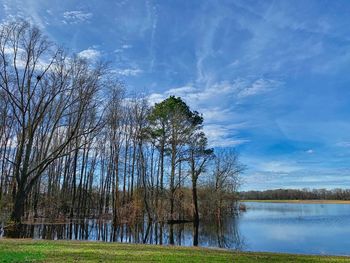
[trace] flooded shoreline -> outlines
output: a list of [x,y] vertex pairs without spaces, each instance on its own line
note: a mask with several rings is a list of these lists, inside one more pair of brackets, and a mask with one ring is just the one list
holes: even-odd
[[[225,215],[219,222],[215,218],[207,219],[203,218],[200,222],[198,232],[199,246],[204,247],[224,248],[233,250],[246,251],[325,255],[350,255],[350,242],[347,238],[350,234],[350,206],[346,204],[320,204],[253,202],[244,202],[247,211],[234,215]],[[170,228],[173,227],[175,245],[182,246],[193,246],[193,222],[173,224],[146,221],[135,224],[121,224],[114,228],[112,220],[85,219],[68,222],[47,223],[38,221],[25,225],[21,237],[25,238],[63,240],[77,240],[134,243],[168,245]],[[2,230],[2,236],[6,236],[6,232]]]

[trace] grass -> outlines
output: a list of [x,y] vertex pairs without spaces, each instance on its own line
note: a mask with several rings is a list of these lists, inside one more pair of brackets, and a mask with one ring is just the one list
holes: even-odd
[[239,200],[242,202],[259,202],[278,203],[295,203],[312,204],[350,204],[350,200]]
[[266,263],[271,262],[350,262],[350,258],[345,257],[313,256],[284,254],[268,253],[234,252],[218,249],[212,249],[188,247],[179,247],[148,245],[94,242],[68,241],[42,241],[27,239],[0,239],[0,262],[130,262],[214,262],[237,262],[241,263],[252,262]]

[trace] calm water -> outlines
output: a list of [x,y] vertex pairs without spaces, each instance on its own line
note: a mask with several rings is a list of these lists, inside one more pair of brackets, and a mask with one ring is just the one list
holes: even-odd
[[238,226],[241,236],[245,239],[246,250],[312,254],[350,255],[350,205],[342,204],[308,204],[274,203],[245,203],[248,209],[247,212],[240,216]]
[[[238,250],[279,252],[309,254],[350,255],[350,205],[338,204],[307,204],[267,203],[247,202],[247,211],[237,216],[228,216],[219,222],[215,220],[210,220],[201,223],[199,231],[199,245],[209,247],[220,247]],[[24,230],[23,237],[30,237],[38,239],[70,239],[91,240],[112,241],[114,235],[115,241],[122,242],[160,244],[168,244],[169,225],[151,224],[143,223],[131,226],[123,225],[114,231],[109,221],[86,220],[73,224],[47,225],[43,224],[27,225]],[[188,246],[192,246],[192,224],[174,224],[175,244]],[[0,228],[0,237],[2,231]]]

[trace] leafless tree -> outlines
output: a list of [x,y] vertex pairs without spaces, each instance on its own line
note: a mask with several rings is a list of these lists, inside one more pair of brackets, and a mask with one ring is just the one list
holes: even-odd
[[72,141],[79,141],[74,149],[81,147],[80,138],[95,131],[98,125],[96,122],[84,122],[86,113],[97,109],[97,104],[94,100],[94,95],[99,89],[99,78],[102,73],[101,68],[92,69],[82,60],[75,58],[69,61],[62,50],[56,48],[42,35],[38,29],[23,21],[2,24],[0,31],[0,85],[8,100],[16,123],[14,129],[15,133],[12,139],[16,141],[16,153],[14,159],[9,161],[14,165],[13,175],[16,180],[12,218],[15,222],[20,222],[24,211],[25,200],[36,182],[51,163],[66,154],[65,150]]

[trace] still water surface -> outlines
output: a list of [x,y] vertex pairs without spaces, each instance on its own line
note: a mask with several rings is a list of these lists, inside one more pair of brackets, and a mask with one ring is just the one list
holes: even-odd
[[281,203],[255,203],[246,203],[248,211],[240,216],[238,226],[240,234],[245,240],[246,250],[312,254],[350,255],[350,205],[346,204],[303,204]]
[[[202,221],[199,230],[199,245],[206,247],[219,247],[237,250],[254,251],[262,251],[309,254],[350,255],[350,205],[342,204],[303,204],[246,202],[247,211],[237,216],[228,216],[219,222],[215,220]],[[87,219],[82,223],[49,225],[41,224],[27,225],[22,236],[40,239],[69,239],[90,240],[113,241],[113,235],[116,242],[168,244],[168,237],[169,225],[143,223],[131,226],[124,225],[114,231],[110,221],[102,221]],[[175,245],[191,246],[193,241],[192,230],[192,223],[174,225]]]

